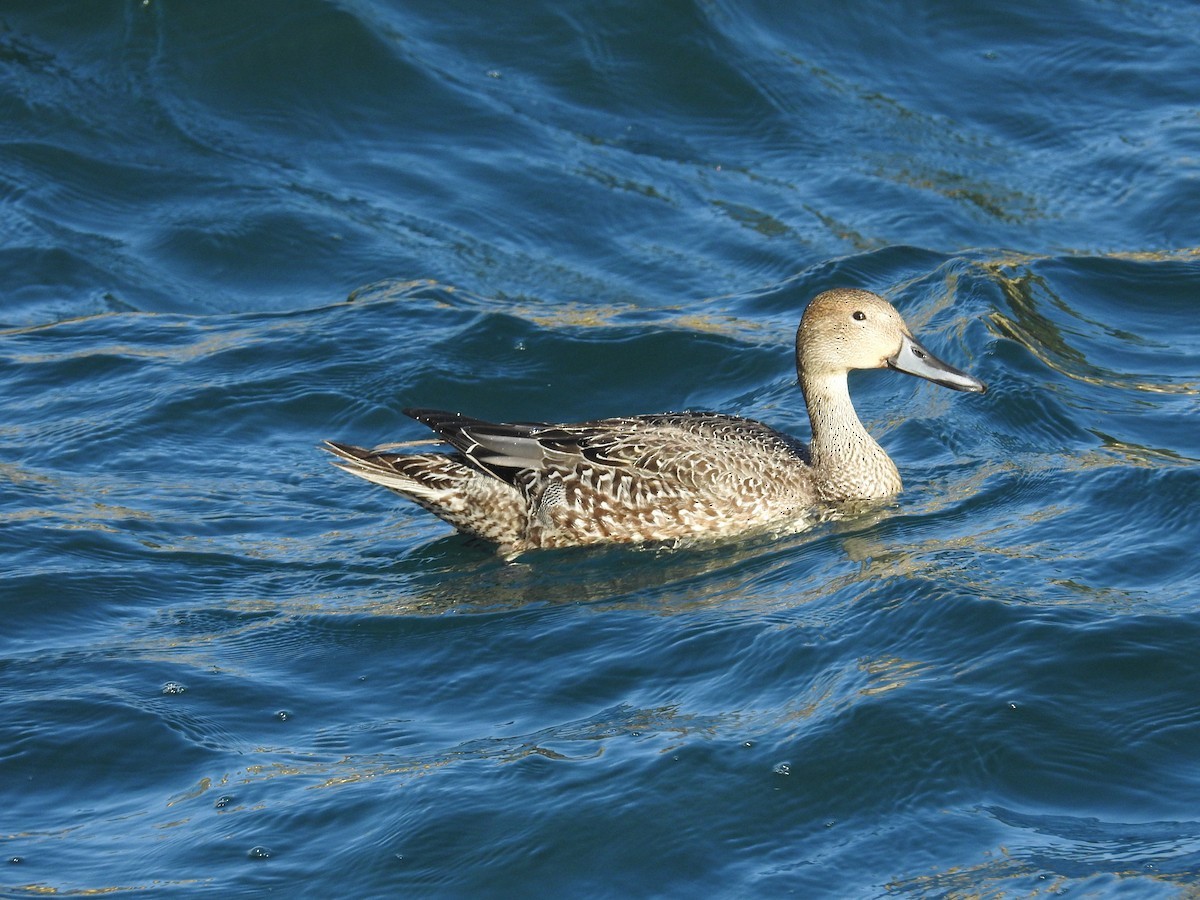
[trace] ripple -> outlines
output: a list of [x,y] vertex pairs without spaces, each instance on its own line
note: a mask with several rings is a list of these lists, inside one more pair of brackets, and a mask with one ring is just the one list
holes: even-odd
[[[1062,374],[1104,387],[1125,390],[1196,394],[1194,382],[1186,375],[1189,344],[1178,344],[1179,326],[1185,311],[1178,298],[1153,291],[1155,283],[1179,285],[1179,276],[1190,272],[1187,264],[1168,262],[1158,265],[1109,260],[1050,260],[1015,274],[998,273],[1012,312],[1011,316],[997,313],[992,316],[996,326]],[[1135,291],[1150,301],[1134,320],[1121,319],[1120,327],[1097,317],[1104,314],[1116,316],[1116,301],[1103,295]],[[1083,278],[1088,279],[1087,314],[1082,312],[1078,290],[1066,293]]]
[[[5,855],[15,892],[198,891],[259,894],[303,884],[322,894],[712,895],[1178,893],[1196,868],[1197,694],[1196,436],[1194,12],[1185,4],[1125,3],[997,11],[980,5],[815,7],[797,14],[775,4],[536,6],[296,2],[237,13],[154,1],[113,7],[14,6],[0,22],[0,223],[6,323],[0,335],[0,535],[5,621],[0,638],[0,763],[9,791]],[[697,405],[751,415],[805,435],[790,346],[800,311],[816,291],[850,283],[891,296],[935,352],[982,375],[992,390],[972,399],[881,373],[853,380],[862,419],[896,458],[908,488],[893,504],[796,533],[718,545],[531,554],[510,566],[398,497],[348,485],[315,448],[327,436],[371,442],[422,436],[399,410],[417,402],[521,419],[572,419]]]

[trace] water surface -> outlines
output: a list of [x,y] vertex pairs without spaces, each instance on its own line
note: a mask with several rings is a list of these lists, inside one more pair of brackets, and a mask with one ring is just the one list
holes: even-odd
[[[171,1],[36,2],[0,9],[0,584],[1,889],[5,896],[98,893],[230,897],[287,889],[314,896],[1193,896],[1200,881],[1199,431],[1197,330],[1200,85],[1196,6],[1181,2],[1066,2],[1051,7],[949,3],[456,4],[368,0],[185,4]],[[509,565],[408,503],[333,470],[316,447],[326,437],[366,444],[421,437],[399,409],[420,404],[497,418],[567,420],[698,407],[751,416],[806,438],[790,343],[807,299],[840,284],[887,294],[935,353],[987,381],[988,395],[966,396],[892,373],[857,373],[851,387],[864,421],[899,463],[907,491],[887,509],[797,535],[680,551],[613,549],[530,554]]]

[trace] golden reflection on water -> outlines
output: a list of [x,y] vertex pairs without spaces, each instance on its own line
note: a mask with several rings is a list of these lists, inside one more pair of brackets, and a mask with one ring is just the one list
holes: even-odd
[[949,866],[928,873],[891,881],[886,885],[888,892],[908,896],[933,896],[954,898],[958,900],[998,900],[1010,897],[1033,897],[1069,895],[1080,889],[1086,892],[1081,896],[1100,896],[1096,891],[1107,893],[1124,889],[1136,892],[1140,881],[1143,889],[1157,890],[1145,882],[1170,886],[1176,890],[1171,896],[1187,900],[1200,899],[1200,889],[1191,873],[1173,873],[1149,870],[1143,864],[1135,867],[1105,857],[1088,867],[1085,853],[1079,861],[1072,854],[1069,846],[1055,849],[1051,856],[1060,856],[1081,874],[1072,876],[1052,871],[1045,862],[1027,858],[1041,851],[998,844],[993,851],[985,852],[981,861],[969,865]]
[[925,662],[893,656],[881,656],[860,661],[860,667],[869,680],[868,684],[860,689],[861,695],[869,697],[888,693],[902,688],[932,670],[932,666]]
[[48,895],[66,897],[99,896],[118,893],[143,893],[171,886],[187,886],[207,883],[208,879],[157,879],[149,883],[107,886],[109,887],[80,888],[74,889],[57,887],[45,884],[29,884],[13,886],[12,891],[32,895]]
[[[608,303],[603,305],[555,298],[552,302],[531,298],[510,297],[505,299],[504,312],[546,329],[618,327],[636,325],[666,330],[710,333],[760,341],[764,326],[753,320],[720,312],[719,300],[744,296],[740,294],[662,306],[649,307],[632,301],[622,304]],[[366,303],[418,301],[448,308],[494,309],[495,301],[469,291],[430,280],[397,282],[384,281],[365,286],[350,294],[349,302]]]
[[[990,279],[999,286],[1012,312],[994,310],[987,316],[997,333],[1018,343],[1048,367],[1069,378],[1108,388],[1156,393],[1196,395],[1200,389],[1195,382],[1170,382],[1132,373],[1118,372],[1090,363],[1083,352],[1072,344],[1070,335],[1041,309],[1047,304],[1059,310],[1068,318],[1126,344],[1145,346],[1147,342],[1138,335],[1123,331],[1115,331],[1103,323],[1087,317],[1063,300],[1044,277],[1033,272],[1029,267],[1030,261],[996,260],[982,264]],[[1019,269],[1015,275],[1008,270]]]
[[[1003,457],[986,460],[955,476],[953,491],[934,485],[915,488],[906,499],[894,527],[853,529],[854,519],[844,524],[850,531],[840,542],[840,549],[861,567],[851,577],[844,574],[824,575],[827,590],[834,593],[854,583],[882,583],[889,579],[920,581],[1001,602],[1086,606],[1093,609],[1098,603],[1114,611],[1138,612],[1156,599],[1152,592],[1092,583],[1085,571],[1093,571],[1097,550],[1093,544],[1077,545],[1065,529],[1061,543],[1044,526],[1088,508],[1088,497],[1063,498],[1047,492],[1047,485],[1077,472],[1124,468],[1128,460],[1105,449],[1076,455],[1052,454],[1025,457],[1020,463]],[[961,508],[963,498],[984,497],[999,490],[1004,491],[1009,508],[1003,517],[979,522]],[[923,519],[934,515],[943,523],[939,537],[926,539],[901,524],[909,515]],[[1042,572],[1042,581],[1030,583],[1013,569],[1026,564]],[[1161,468],[1161,462],[1138,460],[1137,465]],[[879,510],[878,515],[885,519],[889,510]],[[1192,464],[1172,460],[1177,465]]]
[[1125,463],[1136,467],[1159,468],[1174,465],[1190,466],[1200,461],[1180,454],[1168,448],[1151,447],[1121,440],[1096,429],[1091,428],[1087,430],[1101,441],[1105,453],[1095,452],[1084,455],[1084,465],[1090,460],[1093,465],[1111,465],[1111,457],[1116,456]]
[[[79,324],[111,319],[122,320],[122,331],[129,331],[128,321],[153,323],[141,342],[125,339],[103,344],[97,335],[91,340],[51,351],[14,353],[10,359],[23,364],[57,364],[70,360],[93,360],[106,357],[190,362],[229,351],[241,351],[278,340],[295,341],[295,338],[278,338],[278,332],[307,331],[311,326],[304,316],[292,317],[261,314],[245,324],[231,325],[228,320],[209,323],[205,317],[139,312],[107,312],[0,332],[6,335],[67,328]],[[179,332],[179,343],[168,342],[171,330]]]

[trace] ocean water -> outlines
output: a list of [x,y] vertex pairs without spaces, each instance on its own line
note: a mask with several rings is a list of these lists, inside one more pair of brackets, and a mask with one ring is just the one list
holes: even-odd
[[[0,27],[0,895],[419,897],[1200,897],[1200,223],[1200,7],[1183,0],[1073,0],[1052,4],[917,2],[432,3],[422,0],[4,1]],[[907,488],[893,505],[803,534],[674,551],[619,548],[533,553],[508,564],[395,495],[340,474],[316,447],[326,437],[367,445],[423,436],[400,408],[432,405],[490,418],[562,421],[690,408],[749,415],[806,438],[790,343],[806,301],[837,284],[888,295],[933,352],[988,382],[986,396],[962,395],[890,372],[856,373],[850,386],[863,420],[897,461]]]

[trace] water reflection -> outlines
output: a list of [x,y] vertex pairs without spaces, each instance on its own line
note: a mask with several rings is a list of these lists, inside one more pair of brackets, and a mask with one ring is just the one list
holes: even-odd
[[941,866],[937,871],[889,883],[889,891],[922,896],[956,894],[987,896],[1015,893],[1026,895],[1149,890],[1157,897],[1162,888],[1177,888],[1189,893],[1200,856],[1200,825],[1191,821],[1123,822],[1062,815],[1037,815],[993,806],[978,809],[976,815],[987,815],[1003,832],[992,851],[974,863]]
[[1156,378],[1143,373],[1125,372],[1101,365],[1094,357],[1102,354],[1114,357],[1143,354],[1151,357],[1171,349],[1131,331],[1120,329],[1088,316],[1065,300],[1046,277],[1027,267],[1019,267],[1014,274],[1009,262],[998,262],[985,265],[1001,290],[1009,311],[994,310],[988,318],[998,333],[1018,343],[1051,369],[1070,378],[1107,388],[1158,393],[1196,394],[1200,389],[1195,381],[1178,379],[1176,367],[1172,378]]

